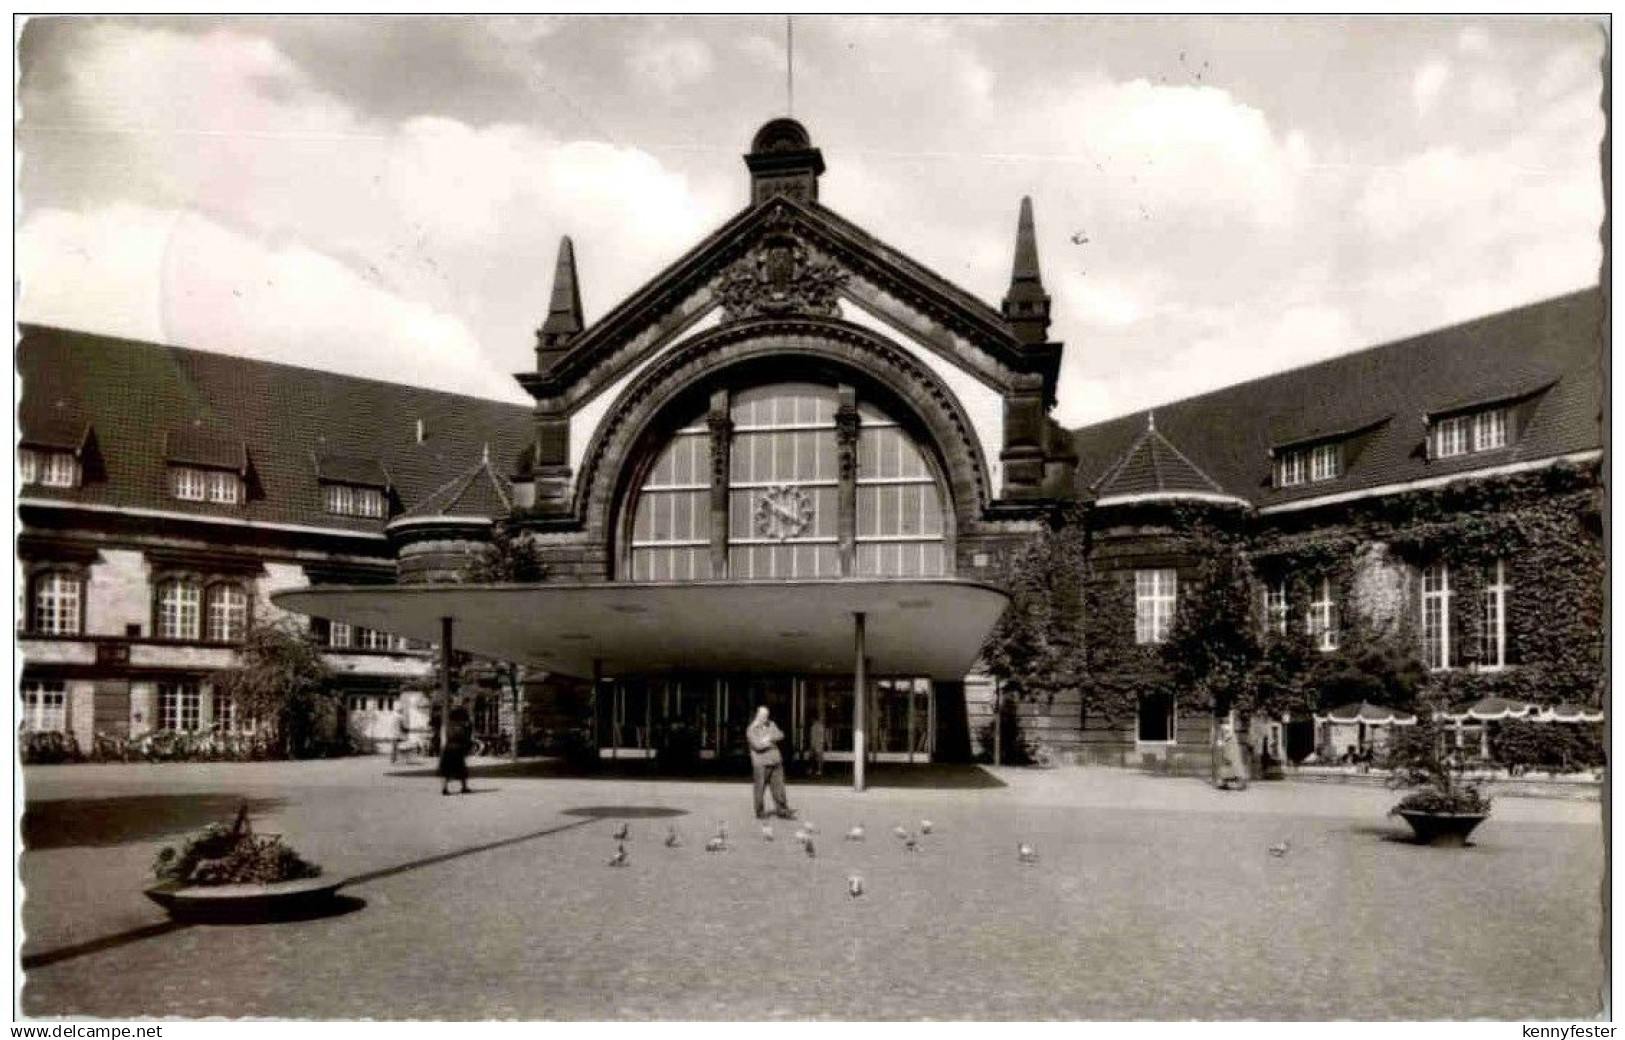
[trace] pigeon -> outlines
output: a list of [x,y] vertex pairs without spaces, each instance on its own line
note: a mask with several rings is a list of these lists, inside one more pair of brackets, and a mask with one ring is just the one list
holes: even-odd
[[608,865],[612,867],[618,867],[625,866],[628,860],[628,853],[624,844],[618,844],[618,848],[616,854],[609,860]]
[[809,835],[819,833],[818,827],[810,821],[802,821],[801,824],[802,829]]
[[709,839],[704,847],[707,852],[720,852],[727,850],[727,845],[724,838],[720,836],[716,836]]
[[669,848],[675,848],[680,847],[681,843],[675,827],[670,827],[664,844]]
[[816,850],[813,842],[810,838],[803,843],[806,855],[809,859],[816,858]]
[[1290,841],[1286,840],[1269,846],[1268,851],[1271,856],[1278,858],[1284,858],[1290,850]]
[[796,842],[804,844],[810,840],[810,833],[804,828],[798,828],[794,834],[793,837]]
[[902,825],[897,825],[892,829],[892,833],[900,840],[906,840],[910,836],[908,831]]
[[864,885],[863,878],[859,875],[848,875],[847,880],[849,894],[853,897],[858,897],[862,895],[864,890]]
[[775,836],[771,823],[763,823],[761,829],[762,836],[764,840],[769,842],[774,841]]
[[934,824],[928,819],[922,819],[920,826],[921,833],[925,835],[931,834]]
[[612,838],[618,841],[624,841],[629,839],[629,823],[623,821],[617,830],[612,834]]
[[919,851],[919,843],[917,838],[912,833],[904,838],[904,847],[907,852],[914,853]]
[[851,827],[845,835],[846,840],[851,841],[863,841],[865,834],[863,824],[859,823]]
[[1018,844],[1018,858],[1021,863],[1028,865],[1035,864],[1038,858],[1037,851],[1028,843],[1022,842]]

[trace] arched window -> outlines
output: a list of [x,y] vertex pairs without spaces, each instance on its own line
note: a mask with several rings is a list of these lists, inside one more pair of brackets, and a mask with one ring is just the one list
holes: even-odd
[[62,571],[47,571],[34,576],[32,628],[35,633],[54,635],[74,635],[82,632],[83,580],[79,575]]
[[172,578],[161,583],[158,587],[158,613],[156,630],[160,639],[196,640],[200,638],[201,588],[197,581],[187,578]]
[[[862,576],[934,576],[948,571],[946,498],[926,452],[907,429],[884,410],[837,386],[806,382],[757,386],[713,398],[712,410],[673,432],[654,454],[634,497],[629,525],[628,573],[632,580],[699,580],[717,577],[769,580]],[[713,537],[721,527],[721,554],[714,554]],[[726,453],[726,466],[713,466]]]
[[222,582],[211,585],[207,590],[206,605],[206,638],[213,642],[233,643],[241,641],[245,635],[247,623],[247,596],[242,586],[231,582]]

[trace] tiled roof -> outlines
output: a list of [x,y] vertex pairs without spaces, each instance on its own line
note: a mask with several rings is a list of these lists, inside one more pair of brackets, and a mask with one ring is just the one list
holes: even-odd
[[385,468],[375,459],[319,453],[316,457],[316,473],[318,481],[387,489],[390,485],[389,475]]
[[1119,497],[1132,498],[1224,495],[1224,489],[1192,462],[1155,427],[1153,418],[1148,416],[1142,433],[1091,490],[1096,500],[1108,500]]
[[474,466],[453,478],[395,519],[411,519],[435,517],[495,518],[507,515],[512,509],[512,496],[510,483],[495,472],[488,459],[482,457]]
[[[1156,407],[1157,431],[1180,446],[1192,464],[1228,492],[1263,507],[1598,449],[1602,446],[1601,418],[1604,302],[1600,290],[1590,289]],[[1504,449],[1431,460],[1426,451],[1427,416],[1475,402],[1489,403],[1527,397],[1530,409],[1517,438]],[[1272,485],[1272,447],[1369,428],[1345,473],[1335,479],[1279,489]],[[1144,414],[1132,414],[1073,431],[1079,456],[1078,488],[1085,491],[1111,473],[1145,430]]]
[[[386,471],[400,502],[409,509],[459,475],[489,447],[493,467],[511,467],[534,434],[529,407],[256,360],[39,326],[23,326],[15,360],[23,381],[20,420],[25,430],[64,411],[84,418],[94,429],[106,477],[69,490],[32,485],[23,493],[30,498],[378,532],[384,521],[328,514],[318,479],[319,457],[371,460]],[[179,501],[169,494],[165,468],[171,433],[190,429],[230,431],[251,465],[250,499],[238,506]],[[424,420],[425,439],[417,440],[417,420]]]
[[84,446],[90,431],[89,423],[78,411],[64,404],[61,409],[37,410],[20,417],[20,446],[77,451]]
[[248,469],[247,447],[242,439],[223,432],[207,430],[195,425],[175,429],[166,434],[164,457],[167,462],[228,469],[241,473]]

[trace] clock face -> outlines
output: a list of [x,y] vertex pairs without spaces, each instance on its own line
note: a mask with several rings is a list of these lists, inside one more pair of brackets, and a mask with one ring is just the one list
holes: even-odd
[[783,541],[803,534],[810,528],[814,515],[813,501],[804,489],[788,484],[765,488],[756,502],[755,525],[759,535]]

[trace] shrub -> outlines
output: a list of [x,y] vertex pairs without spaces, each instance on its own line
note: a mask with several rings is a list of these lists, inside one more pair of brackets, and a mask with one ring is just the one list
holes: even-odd
[[232,826],[213,824],[175,846],[165,846],[154,860],[153,871],[159,880],[185,885],[267,884],[320,876],[320,868],[302,858],[276,835],[255,836],[248,823],[247,808],[244,804]]
[[1478,785],[1464,781],[1466,766],[1463,757],[1444,751],[1444,732],[1433,719],[1425,719],[1410,727],[1397,727],[1386,754],[1385,763],[1393,772],[1391,786],[1419,788],[1405,796],[1390,811],[1390,815],[1405,811],[1470,814],[1489,813],[1492,799],[1481,791]]
[[1540,723],[1517,720],[1509,720],[1500,724],[1491,734],[1492,757],[1514,774],[1534,769],[1552,772],[1576,772],[1601,764],[1605,759],[1600,726],[1578,724]]
[[20,735],[19,750],[22,762],[26,764],[50,764],[81,760],[83,756],[75,738],[71,733],[46,732],[28,732]]

